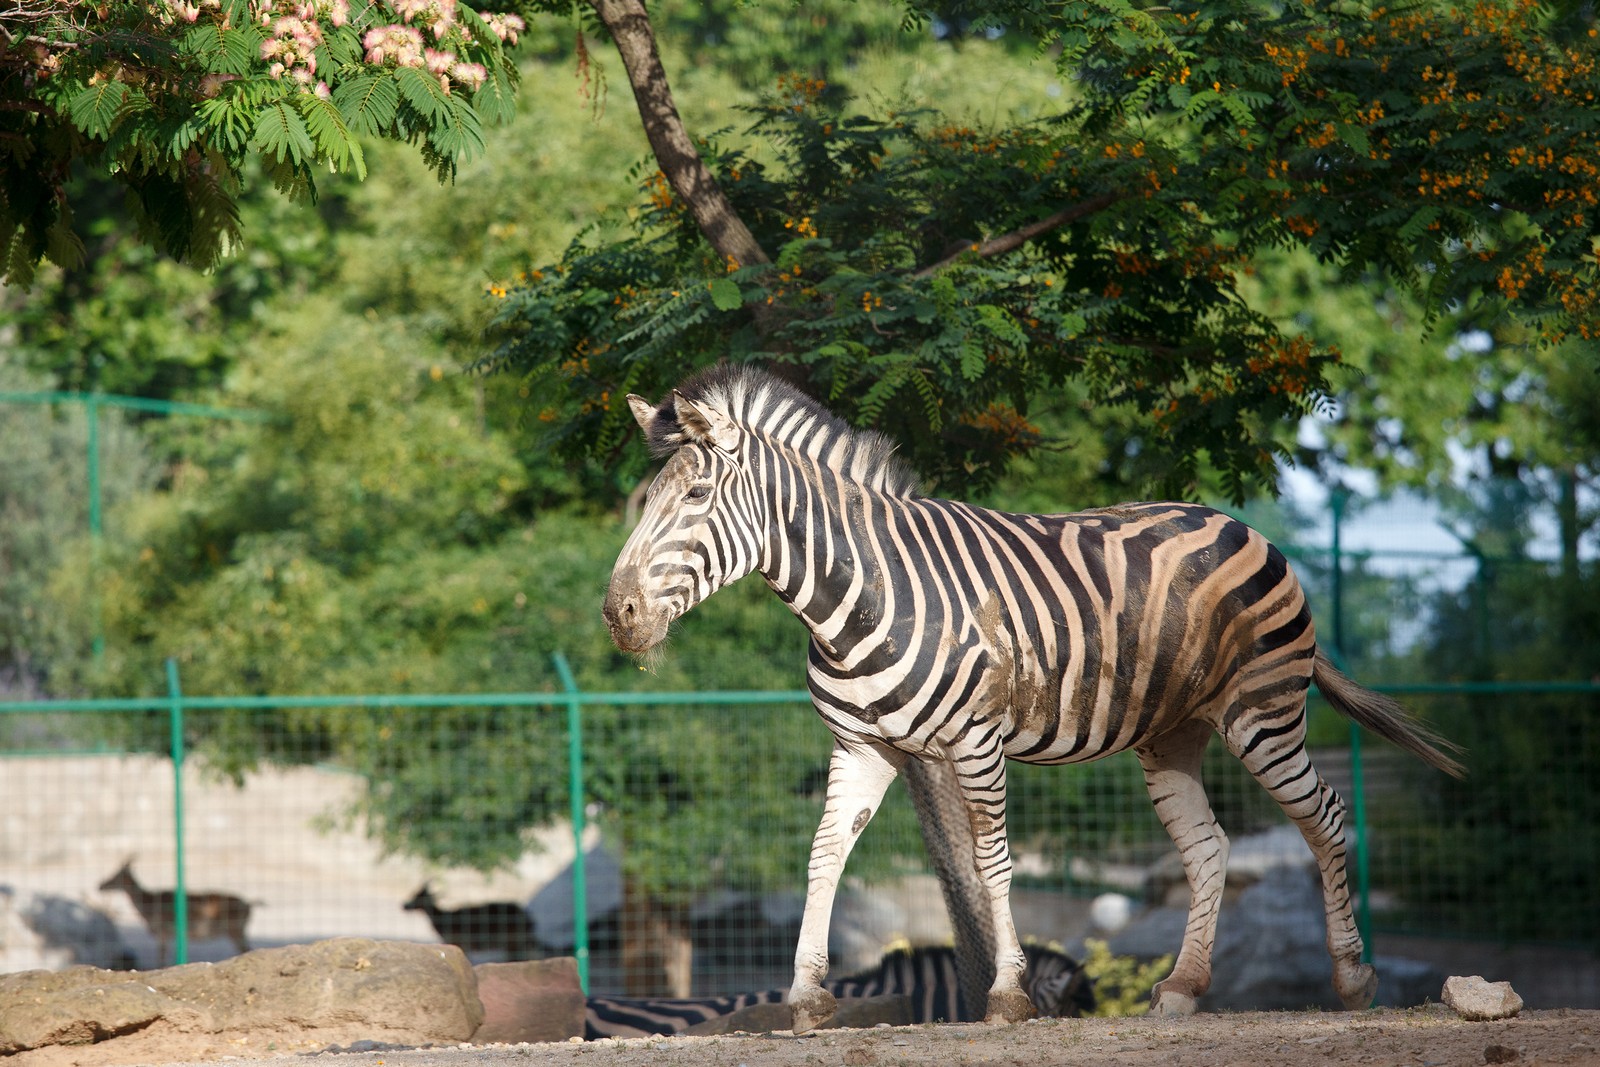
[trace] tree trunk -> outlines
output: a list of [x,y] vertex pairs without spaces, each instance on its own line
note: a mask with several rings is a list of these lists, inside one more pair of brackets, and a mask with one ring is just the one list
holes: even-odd
[[679,910],[667,907],[636,886],[631,878],[625,878],[621,923],[621,951],[624,989],[627,996],[685,998],[691,995],[693,946],[686,919]]
[[592,5],[612,36],[628,74],[646,134],[658,164],[677,196],[686,204],[702,234],[719,255],[741,267],[771,261],[740,218],[706,166],[682,122],[661,63],[649,17],[641,0],[591,0]]

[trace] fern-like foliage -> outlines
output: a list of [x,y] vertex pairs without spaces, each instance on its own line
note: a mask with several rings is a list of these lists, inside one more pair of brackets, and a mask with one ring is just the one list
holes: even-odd
[[[1036,39],[1082,94],[1042,121],[969,127],[939,113],[877,110],[832,97],[807,79],[788,79],[753,114],[761,151],[705,150],[723,188],[773,264],[735,273],[707,245],[679,196],[642,171],[637,236],[597,247],[588,238],[502,299],[500,348],[484,363],[539,377],[539,424],[564,456],[613,461],[621,382],[654,397],[711,360],[759,361],[806,385],[848,421],[888,433],[931,488],[980,493],[1013,458],[1046,443],[1036,411],[1072,397],[1138,428],[1107,473],[1152,494],[1186,496],[1217,488],[1238,499],[1275,480],[1286,427],[1326,403],[1342,356],[1331,341],[1251,308],[1256,259],[1286,248],[1412,289],[1428,315],[1465,306],[1522,317],[1541,339],[1600,342],[1600,215],[1593,190],[1600,187],[1600,65],[1593,62],[1593,14],[1566,18],[1522,0],[1424,0],[1394,8],[1291,4],[1269,16],[1247,1],[1166,7],[1114,0],[1055,5],[995,0],[974,21]],[[910,10],[931,17],[943,9],[912,0]]]
[[[26,7],[37,48],[6,52],[0,68],[0,163],[5,166],[0,204],[0,257],[7,282],[26,284],[42,256],[71,258],[82,245],[71,234],[64,179],[77,161],[101,168],[135,195],[134,215],[152,242],[171,253],[207,266],[241,237],[229,192],[247,161],[259,157],[275,186],[293,197],[315,197],[315,173],[322,168],[366,176],[364,138],[411,141],[444,180],[459,162],[485,151],[484,123],[509,117],[517,83],[512,54],[489,21],[461,5],[457,17],[415,27],[387,0],[353,6],[347,23],[322,22],[321,6],[278,1],[223,0],[215,7],[202,6],[193,22],[174,17],[167,5],[110,0],[103,4]],[[413,45],[372,48],[366,36],[398,27],[415,36]],[[421,68],[423,46],[450,59],[447,74]],[[48,159],[29,157],[34,145],[48,146]],[[507,26],[510,16],[495,16],[494,25]]]
[[305,123],[292,105],[285,101],[278,101],[258,114],[256,127],[250,143],[251,147],[271,157],[277,163],[292,162],[296,168],[302,168],[317,155],[317,150]]
[[318,157],[326,160],[333,169],[352,172],[359,180],[366,177],[365,161],[359,140],[354,136],[337,106],[329,99],[313,95],[302,95],[295,98]]
[[332,98],[350,130],[357,135],[377,138],[387,135],[392,128],[400,100],[400,92],[394,76],[388,72],[373,72],[358,75],[343,82],[333,93]]

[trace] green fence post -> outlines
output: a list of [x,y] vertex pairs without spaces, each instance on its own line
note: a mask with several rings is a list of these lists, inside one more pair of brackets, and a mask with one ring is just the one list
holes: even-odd
[[171,756],[174,778],[173,794],[174,798],[175,880],[173,907],[174,951],[174,963],[180,965],[188,962],[187,895],[186,891],[183,768],[185,755],[184,736],[183,701],[176,660],[170,657],[165,661],[169,701],[169,726],[171,738]]
[[569,765],[569,785],[570,813],[575,850],[572,872],[574,939],[574,953],[577,963],[580,985],[586,996],[589,990],[589,944],[587,922],[586,862],[584,853],[585,809],[583,781],[582,716],[580,693],[565,655],[558,651],[553,654],[554,665],[566,694]]
[[100,394],[90,393],[84,403],[86,426],[86,473],[88,500],[88,521],[90,537],[90,590],[93,623],[92,650],[93,659],[97,664],[102,661],[104,652],[104,639],[100,581],[103,534],[103,523],[99,433]]

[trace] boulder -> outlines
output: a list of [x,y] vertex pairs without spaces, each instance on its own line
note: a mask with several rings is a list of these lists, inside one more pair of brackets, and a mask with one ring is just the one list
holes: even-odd
[[[1300,869],[1314,866],[1315,860],[1303,837],[1294,825],[1282,823],[1259,832],[1230,839],[1224,895],[1225,901],[1231,903],[1244,891],[1272,871],[1286,867]],[[1158,904],[1187,907],[1188,889],[1180,855],[1175,850],[1165,854],[1147,871],[1144,889],[1147,898]]]
[[483,1022],[472,1036],[473,1043],[561,1042],[585,1033],[585,997],[579,979],[576,958],[560,957],[547,960],[481,964],[475,967],[478,995],[484,1010]]
[[[528,902],[525,908],[533,922],[536,934],[541,943],[556,949],[571,949],[576,943],[576,924],[574,904],[575,874],[570,864],[539,890]],[[584,853],[586,919],[591,928],[590,939],[595,940],[593,927],[602,925],[622,910],[624,878],[620,859],[602,844]]]
[[[1213,954],[1213,982],[1210,990],[1197,1004],[1202,1011],[1340,1009],[1342,1005],[1332,987],[1332,969],[1325,945],[1325,923],[1319,877],[1314,866],[1267,865],[1234,902],[1224,904]],[[1146,912],[1108,942],[1112,953],[1150,959],[1179,951],[1186,922],[1186,908],[1164,907]],[[1378,955],[1374,962],[1380,977],[1377,1006],[1411,1007],[1433,998],[1444,975],[1427,963]]]
[[1441,1000],[1467,1021],[1489,1021],[1513,1017],[1521,1011],[1524,1002],[1507,981],[1489,983],[1481,976],[1452,976],[1444,982]]
[[117,1044],[125,1053],[96,1056],[99,1063],[137,1062],[143,1042],[159,1036],[182,1038],[195,1059],[253,1048],[318,1048],[351,1041],[373,1040],[408,1045],[468,1041],[484,1021],[474,973],[460,949],[450,946],[341,937],[312,944],[258,950],[218,963],[196,963],[150,972],[119,972],[90,967],[0,975],[0,1054],[16,1054],[51,1045]]

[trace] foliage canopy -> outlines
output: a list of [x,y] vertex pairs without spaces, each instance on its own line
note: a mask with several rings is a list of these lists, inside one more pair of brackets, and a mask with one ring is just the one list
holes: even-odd
[[10,11],[0,46],[0,277],[27,285],[40,259],[75,267],[85,254],[65,189],[74,164],[85,163],[117,179],[145,239],[179,259],[210,266],[242,237],[235,199],[245,164],[262,160],[274,185],[293,196],[313,196],[317,167],[365,176],[364,138],[385,138],[412,142],[443,181],[485,147],[483,125],[511,115],[517,74],[505,45],[514,43],[525,22],[516,14],[483,14],[455,0],[409,0],[351,5],[347,0],[162,0],[156,3],[23,0]]
[[[1127,4],[990,4],[967,14],[1054,52],[1062,80],[1075,88],[1051,116],[978,128],[937,112],[862,106],[830,90],[826,72],[788,74],[751,114],[750,141],[725,134],[698,142],[709,181],[658,152],[631,235],[581,238],[558,263],[541,266],[504,296],[501,345],[484,364],[528,375],[551,441],[571,456],[617,457],[629,423],[623,393],[657,395],[707,360],[766,360],[828,400],[850,420],[889,431],[937,486],[969,489],[990,486],[1008,460],[1044,439],[1035,413],[1072,381],[1096,404],[1127,409],[1145,481],[1167,493],[1194,494],[1207,458],[1236,499],[1252,480],[1272,484],[1278,427],[1326,398],[1340,351],[1263,315],[1240,292],[1264,251],[1301,247],[1348,278],[1377,273],[1417,293],[1429,317],[1463,306],[1519,317],[1537,343],[1600,339],[1597,270],[1600,87],[1591,14],[1546,11],[1527,1],[1387,6],[1230,0],[1145,9]],[[637,69],[622,49],[650,131],[665,75]],[[913,24],[935,12],[909,4]]]

